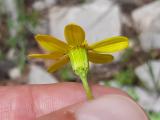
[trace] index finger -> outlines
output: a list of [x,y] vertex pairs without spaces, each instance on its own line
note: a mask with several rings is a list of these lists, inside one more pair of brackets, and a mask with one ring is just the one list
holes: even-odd
[[[4,119],[21,120],[31,120],[43,115],[70,105],[86,100],[86,98],[82,85],[77,83],[57,83],[59,84],[41,85],[34,85],[16,86],[0,87],[0,119]],[[120,94],[126,96],[128,95],[119,90],[112,88],[108,88],[96,85],[92,87],[94,96],[97,97],[101,96],[105,94]]]

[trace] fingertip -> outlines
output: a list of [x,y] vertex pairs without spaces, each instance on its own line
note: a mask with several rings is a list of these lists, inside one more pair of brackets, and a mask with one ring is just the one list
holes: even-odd
[[148,120],[147,116],[141,107],[135,102],[130,98],[125,96],[119,95],[107,95],[100,98],[94,100],[88,103],[88,102],[86,103],[75,112],[76,118],[78,120],[92,120],[97,119],[102,120],[106,120],[106,118],[109,120]]
[[86,102],[77,104],[70,106],[41,117],[37,120],[129,120],[148,120],[148,119],[144,111],[131,99],[125,96],[119,95],[107,95],[100,98],[90,101]]

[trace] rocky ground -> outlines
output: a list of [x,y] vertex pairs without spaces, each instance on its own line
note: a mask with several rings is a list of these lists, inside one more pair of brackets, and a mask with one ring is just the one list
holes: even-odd
[[[89,74],[90,83],[95,83],[117,87],[123,89],[133,96],[150,114],[153,120],[159,120],[160,118],[160,95],[160,6],[160,0],[112,0],[77,0],[76,2],[73,0],[27,0],[22,3],[16,3],[15,0],[7,0],[4,2],[0,2],[0,69],[0,85],[7,85],[30,84],[43,84],[54,83],[62,81],[80,81],[74,74],[71,69],[70,65],[68,65],[52,75],[47,73],[44,66],[49,63],[41,60],[29,60],[25,57],[28,53],[43,52],[38,47],[34,39],[34,35],[38,33],[45,34],[51,34],[63,40],[64,40],[63,33],[63,29],[66,24],[70,22],[75,22],[83,26],[86,31],[86,38],[89,43],[104,39],[104,38],[119,35],[123,35],[129,37],[130,47],[126,50],[115,55],[115,60],[113,63],[101,65],[97,65],[91,64],[91,70]],[[16,7],[17,4],[23,7]]]

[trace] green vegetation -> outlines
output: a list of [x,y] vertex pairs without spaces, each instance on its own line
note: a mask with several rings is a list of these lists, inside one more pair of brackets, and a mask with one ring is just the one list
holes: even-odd
[[18,13],[18,17],[16,22],[12,20],[12,19],[8,17],[7,24],[8,22],[8,29],[9,31],[13,31],[14,28],[15,33],[16,31],[15,35],[12,35],[8,36],[8,39],[6,43],[9,47],[10,48],[14,48],[18,53],[16,63],[20,68],[22,71],[23,69],[25,64],[26,58],[26,54],[28,43],[28,37],[31,33],[32,35],[33,30],[36,26],[38,23],[38,13],[30,8],[30,10],[28,10],[27,6],[25,4],[26,1],[24,0],[16,0],[17,9]]
[[157,113],[151,112],[149,113],[148,114],[149,118],[152,120],[160,120],[160,113]]
[[118,84],[121,85],[133,85],[135,77],[135,75],[133,69],[129,68],[130,69],[123,70],[119,72],[119,73],[115,75],[115,79],[116,79]]
[[59,70],[59,74],[62,80],[63,79],[65,81],[75,81],[76,76],[75,75],[73,72],[70,64],[67,64],[66,66]]

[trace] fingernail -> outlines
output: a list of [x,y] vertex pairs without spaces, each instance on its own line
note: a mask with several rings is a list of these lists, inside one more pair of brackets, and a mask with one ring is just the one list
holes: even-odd
[[80,108],[75,111],[75,116],[76,120],[149,120],[144,112],[134,101],[127,97],[119,95],[108,95],[101,98],[97,99],[96,99],[90,102],[86,103],[83,104]]

